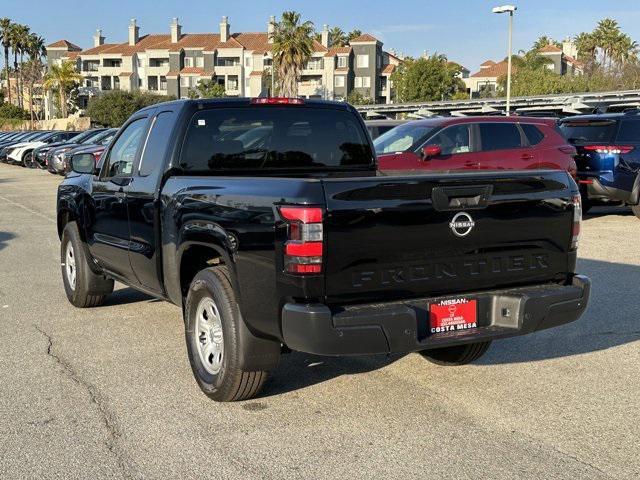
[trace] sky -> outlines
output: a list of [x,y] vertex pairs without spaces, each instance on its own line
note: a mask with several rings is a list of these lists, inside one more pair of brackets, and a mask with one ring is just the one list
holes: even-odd
[[[285,10],[299,11],[305,20],[311,20],[319,31],[323,24],[339,26],[346,31],[356,28],[373,35],[383,42],[386,50],[392,49],[413,56],[420,56],[425,50],[429,53],[440,53],[474,71],[487,59],[501,60],[507,56],[507,16],[492,14],[490,8],[503,3],[489,0],[370,0],[366,1],[330,0],[301,1],[283,0],[253,0],[231,1],[209,0],[168,1],[164,0],[46,0],[0,0],[0,15],[28,25],[50,43],[64,38],[85,48],[92,47],[92,36],[97,28],[101,28],[108,42],[126,42],[129,20],[135,17],[142,33],[168,33],[171,17],[179,17],[184,33],[217,32],[222,15],[228,15],[232,31],[265,31],[270,14],[278,16]],[[608,16],[617,19],[623,30],[640,43],[640,0],[522,0],[510,2],[518,7],[514,20],[514,52],[529,48],[538,36],[545,34],[559,40],[593,29],[599,19]]]

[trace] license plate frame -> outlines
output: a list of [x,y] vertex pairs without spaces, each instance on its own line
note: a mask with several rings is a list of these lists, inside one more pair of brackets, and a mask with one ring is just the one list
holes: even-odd
[[447,298],[434,302],[429,305],[429,329],[430,335],[437,335],[445,333],[474,330],[478,328],[478,298],[460,297]]

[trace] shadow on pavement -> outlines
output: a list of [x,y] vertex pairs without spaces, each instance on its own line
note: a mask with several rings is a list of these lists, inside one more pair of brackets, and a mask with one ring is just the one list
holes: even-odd
[[123,305],[142,302],[158,302],[163,301],[129,287],[125,287],[116,290],[108,296],[104,304],[102,305],[103,307],[119,305]]
[[0,250],[4,249],[7,245],[8,247],[8,242],[16,237],[16,235],[12,233],[8,232],[4,232],[0,231]]
[[537,361],[590,353],[620,346],[640,340],[640,299],[635,293],[640,282],[640,266],[582,259],[578,263],[578,272],[586,275],[592,279],[592,290],[589,306],[582,318],[570,324],[526,336],[495,342],[486,356],[480,359],[476,364],[487,365]]
[[590,209],[588,213],[583,213],[584,220],[588,221],[589,219],[602,217],[607,216],[625,217],[634,215],[630,207],[611,207],[606,206],[602,207],[594,207]]

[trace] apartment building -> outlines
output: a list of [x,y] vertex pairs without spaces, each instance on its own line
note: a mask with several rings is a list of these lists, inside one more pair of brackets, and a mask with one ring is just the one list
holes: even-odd
[[[253,97],[268,94],[272,89],[270,72],[272,61],[270,34],[275,17],[270,17],[264,32],[233,33],[227,16],[220,21],[218,33],[184,33],[177,17],[173,19],[166,34],[141,34],[136,20],[132,19],[128,27],[128,40],[123,43],[108,43],[99,29],[93,37],[93,46],[85,50],[63,39],[48,46],[50,64],[67,60],[74,61],[84,80],[80,94],[83,98],[109,90],[139,90],[185,98],[200,80],[212,80],[223,85],[228,96]],[[329,45],[329,28],[324,24],[320,41],[314,41],[312,55],[303,70],[299,84],[299,95],[306,98],[345,99],[353,90],[380,103],[389,103],[393,100],[390,76],[400,59],[394,55],[383,50],[382,43],[371,35],[365,34],[351,41],[349,46],[335,48]]]
[[[550,44],[545,46],[538,50],[538,54],[549,59],[547,68],[560,75],[581,75],[583,72],[583,64],[577,60],[578,52],[575,44],[571,39],[567,39],[562,43],[562,47]],[[499,78],[507,73],[508,65],[506,60],[495,62],[492,60],[487,60],[481,64],[478,72],[463,78],[468,91],[472,98],[484,95],[491,95],[497,88]]]

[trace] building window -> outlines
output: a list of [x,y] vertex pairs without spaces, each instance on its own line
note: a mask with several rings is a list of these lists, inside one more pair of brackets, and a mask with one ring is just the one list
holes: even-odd
[[339,56],[337,59],[337,67],[340,68],[346,68],[347,66],[347,57],[345,56]]
[[341,75],[339,75],[335,77],[335,86],[338,87],[344,87],[345,85],[345,76]]
[[204,66],[204,57],[196,57],[195,62],[196,60],[196,67],[201,68],[205,67]]
[[368,68],[369,66],[369,56],[367,55],[357,55],[356,60],[356,64],[357,68]]
[[137,58],[137,66],[138,68],[142,68],[143,66],[143,59],[141,58]]
[[228,90],[237,90],[238,88],[238,77],[236,76],[229,76],[227,79],[226,86]]
[[160,90],[165,91],[167,90],[167,81],[166,76],[160,76]]
[[250,88],[250,78],[249,77],[245,78],[245,80],[244,85],[246,89]]
[[140,77],[138,80],[138,88],[142,88],[143,84],[142,80]]
[[184,62],[184,66],[187,67],[193,67],[193,58],[189,57],[185,57]]
[[246,58],[245,56],[245,67],[250,68],[252,67],[252,60],[253,60],[251,56],[247,56]]
[[355,87],[360,88],[370,88],[370,77],[355,77],[355,81],[354,83]]

